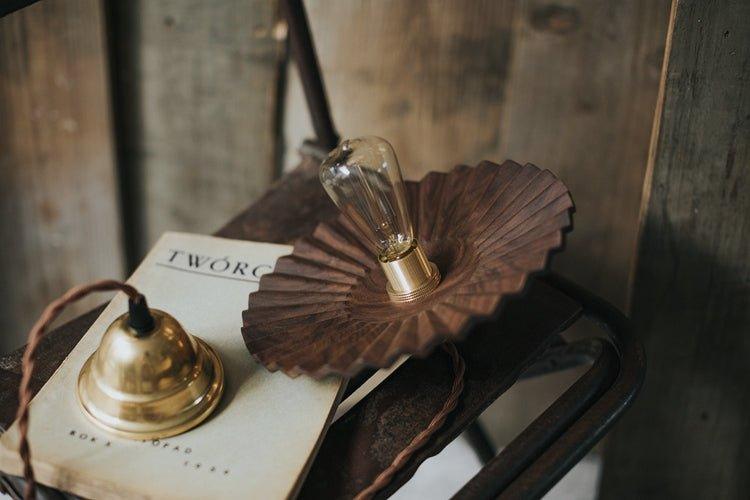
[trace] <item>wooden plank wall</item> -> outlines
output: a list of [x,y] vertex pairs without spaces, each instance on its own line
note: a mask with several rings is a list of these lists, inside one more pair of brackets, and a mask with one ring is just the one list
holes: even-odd
[[[579,209],[568,250],[557,262],[559,269],[623,306],[635,231],[637,210],[666,23],[666,0],[627,0],[608,7],[592,0],[567,0],[553,4],[536,0],[479,1],[470,10],[459,0],[421,2],[308,0],[307,4],[337,124],[345,136],[373,133],[392,139],[412,179],[432,169],[444,170],[457,163],[509,157],[534,162],[558,173],[570,185]],[[108,3],[118,154],[130,268],[163,230],[173,229],[209,232],[259,194],[278,173],[282,159],[287,166],[296,163],[295,148],[310,131],[298,81],[291,74],[287,94],[281,94],[286,79],[284,46],[276,3],[259,0],[224,0],[217,2],[164,0]]]
[[568,248],[555,261],[557,269],[621,307],[625,307],[629,271],[637,232],[639,207],[666,33],[670,0],[624,0],[613,2],[594,0],[578,0],[558,3],[521,1],[516,16],[517,33],[505,107],[502,119],[498,157],[529,161],[550,169],[563,179],[571,190],[577,208],[574,232],[570,235]]
[[[536,0],[473,1],[470,9],[460,0],[422,2],[326,0],[310,0],[306,3],[337,125],[343,137],[375,133],[391,140],[409,177],[417,179],[430,170],[445,170],[458,163],[476,164],[480,159],[530,161],[556,172],[572,190],[578,211],[568,249],[556,262],[558,269],[621,306],[625,304],[628,272],[637,228],[638,210],[667,24],[668,0],[627,0],[615,3],[590,0],[568,0],[552,4]],[[294,149],[311,131],[298,81],[292,67],[286,105],[287,169],[296,163]]]
[[115,56],[120,64],[116,80],[119,119],[123,127],[120,148],[124,182],[128,186],[125,207],[132,217],[127,232],[137,242],[131,252],[131,265],[136,263],[165,230],[213,231],[263,192],[279,171],[277,153],[279,87],[285,58],[284,43],[277,39],[278,2],[265,0],[224,0],[220,2],[167,0],[156,1],[113,2],[110,18]]
[[644,339],[649,365],[645,388],[632,410],[614,431],[607,450],[602,487],[602,498],[746,498],[750,489],[750,435],[748,427],[750,408],[750,177],[750,2],[721,0],[713,2],[678,0],[673,7],[673,27],[649,169],[632,302],[632,315],[636,330]]
[[[123,271],[118,200],[109,115],[109,99],[101,5],[97,0],[46,0],[0,19],[0,243],[0,353],[23,344],[28,329],[49,300],[75,284],[102,277],[121,277]],[[100,297],[76,305],[70,313],[87,311]]]
[[[469,9],[459,0],[431,2],[308,0],[306,4],[336,124],[343,136],[380,135],[392,142],[409,177],[417,179],[431,170],[445,170],[457,162],[477,162],[497,150],[498,133],[510,56],[514,2],[502,1],[482,1]],[[287,146],[294,149],[303,137],[311,133],[304,127],[308,118],[297,79],[291,77],[286,117]],[[288,162],[293,165],[296,155],[290,152]]]
[[[219,4],[196,1],[113,2],[46,0],[0,20],[0,127],[2,188],[0,236],[19,243],[0,252],[0,270],[4,283],[18,283],[1,291],[0,326],[8,333],[0,338],[0,352],[19,345],[34,316],[52,298],[71,285],[98,277],[123,275],[123,254],[127,254],[126,268],[132,269],[159,235],[166,230],[212,231],[259,195],[280,172],[279,108],[286,54],[276,1],[222,0]],[[116,108],[110,114],[110,82]],[[86,310],[96,298],[72,309]],[[111,133],[117,131],[115,156]],[[105,30],[112,58],[109,66]],[[123,210],[117,205],[120,190]]]

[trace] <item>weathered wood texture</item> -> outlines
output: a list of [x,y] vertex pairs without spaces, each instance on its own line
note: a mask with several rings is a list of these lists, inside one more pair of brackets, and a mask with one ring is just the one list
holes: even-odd
[[[345,136],[378,135],[387,138],[393,145],[407,176],[416,180],[433,170],[448,170],[457,164],[475,164],[484,159],[496,159],[499,126],[511,47],[513,13],[516,1],[473,1],[470,8],[461,0],[408,2],[393,0],[381,2],[338,0],[307,0],[306,5],[337,129]],[[295,148],[301,139],[310,135],[309,121],[297,78],[290,78],[285,124],[288,148]],[[287,161],[296,162],[296,155],[291,152]]]
[[477,167],[458,166],[449,173],[431,173],[418,183],[407,181],[406,190],[411,206],[418,241],[431,262],[439,268],[442,280],[435,290],[414,303],[393,303],[386,292],[386,278],[367,240],[342,213],[335,221],[318,224],[314,232],[295,243],[293,254],[279,258],[273,272],[262,276],[258,291],[250,293],[248,309],[243,313],[243,334],[248,351],[269,370],[281,370],[293,377],[303,373],[318,378],[332,374],[354,377],[364,367],[387,368],[403,354],[424,356],[440,342],[462,340],[474,323],[494,317],[501,306],[523,290],[530,276],[547,268],[550,254],[562,247],[566,231],[571,223],[572,200],[566,186],[553,175],[530,164],[524,166],[508,161],[500,165],[482,161]]
[[[344,137],[368,134],[381,135],[393,143],[408,177],[416,180],[429,170],[447,170],[457,163],[474,164],[482,160],[531,162],[555,172],[570,188],[577,206],[576,231],[554,267],[621,306],[625,303],[628,273],[635,240],[639,204],[667,23],[668,0],[627,0],[613,3],[590,0],[570,0],[553,4],[537,0],[397,2],[375,2],[340,0],[307,0],[307,6],[337,127]],[[291,72],[286,107],[287,167],[297,160],[293,150],[311,131],[298,80]]]
[[674,22],[664,82],[660,124],[656,130],[648,183],[650,190],[645,200],[632,299],[632,314],[636,329],[644,340],[649,361],[645,390],[633,410],[615,431],[607,452],[602,488],[603,498],[746,498],[750,487],[750,317],[750,62],[750,3],[740,0],[701,1],[681,0],[674,5]]
[[575,231],[569,240],[568,248],[555,263],[557,269],[621,307],[625,305],[629,272],[636,239],[640,201],[668,18],[669,0],[632,0],[612,2],[593,0],[577,0],[554,4],[544,1],[521,1],[516,14],[516,32],[500,134],[499,156],[528,161],[552,170],[569,186],[576,203]]
[[121,159],[128,191],[124,209],[134,212],[128,234],[141,239],[132,254],[138,260],[162,232],[169,229],[210,232],[262,193],[276,176],[277,115],[279,79],[284,59],[284,45],[276,37],[278,16],[276,2],[235,0],[212,2],[171,0],[126,2],[112,6],[111,24],[118,39],[112,41],[121,63],[117,85],[119,118],[125,128],[121,146]]
[[[0,242],[0,352],[22,344],[29,328],[48,301],[75,284],[103,276],[122,277],[122,261],[118,199],[114,167],[101,4],[94,0],[46,0],[0,19]],[[71,308],[70,315],[90,309],[93,303],[84,301]]]

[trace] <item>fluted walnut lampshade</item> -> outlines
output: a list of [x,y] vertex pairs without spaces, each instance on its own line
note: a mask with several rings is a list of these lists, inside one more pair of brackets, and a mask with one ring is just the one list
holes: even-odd
[[531,165],[507,161],[500,165],[485,161],[474,167],[458,166],[448,173],[431,172],[419,182],[405,182],[405,193],[417,239],[429,262],[435,263],[442,278],[436,288],[416,301],[396,302],[388,295],[386,274],[367,237],[344,213],[334,221],[319,224],[312,234],[297,241],[291,255],[279,259],[273,272],[262,276],[258,291],[250,294],[248,308],[243,314],[243,337],[251,355],[270,370],[280,370],[292,376],[306,374],[317,377],[335,374],[351,377],[364,367],[385,368],[402,354],[425,355],[439,342],[461,339],[471,322],[496,315],[506,298],[522,291],[530,275],[545,270],[552,252],[562,247],[565,233],[570,227],[574,205],[566,186],[550,172]]

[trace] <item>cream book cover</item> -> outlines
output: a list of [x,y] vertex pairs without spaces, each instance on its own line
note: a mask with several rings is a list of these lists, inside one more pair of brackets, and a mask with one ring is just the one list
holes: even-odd
[[[114,437],[99,429],[82,414],[76,396],[76,380],[83,363],[97,349],[101,336],[112,321],[128,309],[125,294],[117,295],[30,404],[30,444],[38,482],[90,498],[288,498],[294,495],[305,474],[340,398],[345,382],[334,377],[319,382],[306,377],[292,379],[281,373],[271,373],[251,359],[240,334],[242,310],[246,308],[248,293],[257,289],[259,276],[273,269],[276,259],[291,252],[290,246],[232,240],[184,233],[167,233],[161,238],[128,281],[145,294],[151,307],[169,312],[179,320],[186,330],[202,338],[220,354],[226,373],[226,389],[218,410],[203,424],[179,436],[161,440],[135,441]],[[21,475],[17,424],[13,424],[0,438],[0,467],[5,473]]]

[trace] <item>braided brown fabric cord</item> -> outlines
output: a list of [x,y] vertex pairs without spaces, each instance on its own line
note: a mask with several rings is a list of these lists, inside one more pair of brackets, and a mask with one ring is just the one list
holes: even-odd
[[380,490],[389,484],[393,477],[408,461],[413,454],[427,442],[430,438],[444,423],[447,417],[456,407],[464,386],[465,363],[453,343],[446,343],[441,346],[449,355],[453,364],[454,376],[453,384],[450,392],[440,411],[435,415],[427,427],[423,430],[396,456],[391,465],[381,472],[369,486],[356,495],[355,500],[369,500]]
[[137,303],[143,300],[143,296],[133,287],[125,283],[114,280],[103,280],[72,288],[63,295],[48,305],[30,331],[28,337],[28,342],[22,360],[22,377],[19,389],[19,406],[16,417],[18,421],[20,437],[19,453],[24,465],[24,475],[26,482],[24,495],[26,499],[35,499],[36,487],[34,473],[31,463],[31,454],[28,441],[29,415],[29,404],[32,398],[31,382],[36,359],[36,351],[47,328],[68,305],[94,292],[119,290],[125,292],[131,300]]

